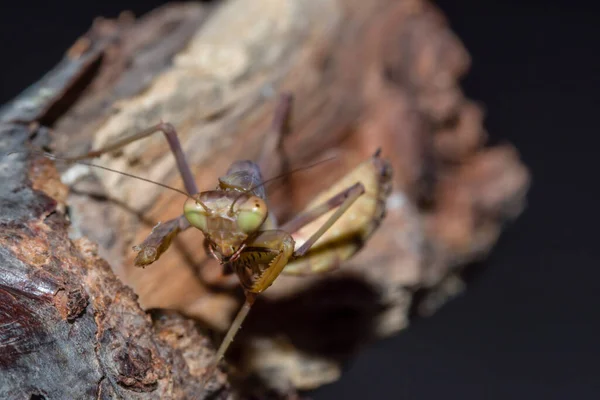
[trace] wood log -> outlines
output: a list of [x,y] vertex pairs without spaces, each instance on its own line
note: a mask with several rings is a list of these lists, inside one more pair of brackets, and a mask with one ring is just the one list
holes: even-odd
[[[289,91],[295,95],[291,134],[284,139],[289,165],[300,168],[334,154],[336,161],[291,175],[288,184],[269,187],[274,213],[283,221],[380,147],[393,166],[394,180],[385,220],[364,249],[334,273],[309,278],[281,277],[260,297],[228,358],[235,387],[245,394],[271,391],[290,398],[297,389],[310,389],[338,379],[342,363],[366,343],[406,329],[412,312],[427,316],[463,288],[461,270],[490,251],[505,223],[517,217],[524,207],[530,175],[511,145],[486,147],[482,108],[462,94],[458,81],[469,68],[469,56],[439,11],[426,0],[301,0],[228,0],[209,8],[193,3],[167,5],[137,20],[125,13],[119,20],[100,20],[68,51],[62,64],[0,111],[3,130],[16,133],[1,136],[4,150],[24,148],[32,133],[58,154],[79,154],[165,120],[175,125],[201,189],[212,188],[233,160],[257,158],[268,130],[278,92]],[[164,189],[104,171],[75,166],[61,171],[71,190],[61,186],[50,164],[32,156],[21,160],[20,175],[6,176],[7,188],[3,192],[3,258],[3,267],[7,278],[0,285],[9,300],[42,303],[29,327],[41,326],[57,347],[71,355],[63,370],[89,371],[80,385],[82,392],[129,398],[185,398],[196,389],[212,344],[184,318],[163,311],[154,323],[142,310],[173,309],[207,329],[224,332],[240,304],[240,289],[218,283],[218,265],[201,251],[202,234],[186,230],[157,262],[144,269],[134,268],[132,246],[142,242],[156,223],[181,215],[184,198]],[[181,188],[172,155],[166,149],[164,138],[158,134],[93,162]],[[61,394],[70,387],[47,372],[52,385],[28,373],[15,373],[16,383],[0,385],[22,393]],[[47,347],[33,328],[26,341],[51,360],[56,347]],[[219,397],[231,396],[226,377],[220,373],[210,387]],[[25,364],[34,362],[26,345],[10,350]],[[86,328],[66,329],[86,321]],[[96,332],[112,332],[108,340]],[[11,336],[0,336],[10,346]]]

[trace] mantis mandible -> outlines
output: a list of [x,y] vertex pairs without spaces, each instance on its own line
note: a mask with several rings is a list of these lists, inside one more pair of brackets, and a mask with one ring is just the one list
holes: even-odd
[[[216,353],[215,359],[207,371],[207,377],[223,357],[259,294],[271,286],[280,273],[300,275],[334,269],[336,264],[357,252],[383,219],[385,212],[385,199],[389,193],[391,170],[388,163],[379,157],[379,151],[371,158],[345,177],[345,187],[280,226],[274,216],[270,214],[264,186],[266,182],[257,163],[246,160],[233,162],[225,176],[219,178],[217,189],[200,192],[180,144],[176,130],[171,124],[162,122],[154,126],[102,148],[77,157],[50,157],[69,162],[79,162],[86,159],[98,157],[158,132],[163,133],[175,158],[177,166],[185,187],[185,192],[159,183],[159,185],[183,194],[187,197],[183,207],[183,215],[156,226],[143,243],[133,248],[139,252],[134,262],[138,266],[146,266],[157,260],[178,233],[190,227],[200,230],[204,236],[204,247],[207,253],[219,261],[224,268],[236,274],[245,293],[245,301],[232,323]],[[358,240],[351,240],[339,249],[334,262],[321,251],[320,265],[311,266],[310,250],[365,192],[370,192],[370,197],[356,212],[366,213],[363,218],[351,217],[355,221]],[[269,138],[271,151],[278,144],[288,127],[292,96],[284,93],[281,98],[274,116],[272,130],[277,134],[276,138]],[[313,230],[304,236],[300,246],[292,235],[309,227]],[[97,167],[147,181],[149,180],[104,167]],[[312,229],[313,223],[320,223],[316,229]],[[333,239],[340,236],[339,232],[333,234]]]

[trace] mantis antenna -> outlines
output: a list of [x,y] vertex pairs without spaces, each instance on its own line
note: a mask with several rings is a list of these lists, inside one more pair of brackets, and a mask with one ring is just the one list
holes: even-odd
[[73,161],[66,157],[57,156],[47,152],[35,150],[31,150],[29,151],[11,152],[6,155],[9,156],[13,154],[25,153],[23,154],[30,153],[37,154],[47,158],[72,164],[76,164],[94,167],[111,172],[116,173],[145,182],[151,183],[183,195],[195,201],[203,207],[208,213],[211,210],[203,203],[184,191],[159,182],[158,182],[145,178],[114,169],[96,164],[80,161]]

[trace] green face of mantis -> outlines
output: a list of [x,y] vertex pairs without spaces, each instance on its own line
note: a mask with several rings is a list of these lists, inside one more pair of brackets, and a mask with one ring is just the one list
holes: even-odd
[[202,231],[211,244],[212,248],[225,258],[229,257],[236,252],[249,236],[257,232],[266,219],[268,214],[267,206],[264,200],[257,196],[235,192],[219,190],[200,193],[196,198],[187,200],[184,206],[184,215],[191,225]]

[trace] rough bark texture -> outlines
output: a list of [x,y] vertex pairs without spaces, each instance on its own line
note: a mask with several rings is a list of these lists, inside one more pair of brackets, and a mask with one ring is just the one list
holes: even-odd
[[[64,212],[67,188],[61,184],[55,168],[47,158],[29,156],[21,153],[3,157],[0,164],[0,397],[8,399],[46,398],[51,399],[78,398],[110,399],[117,398],[142,399],[187,398],[228,398],[228,388],[225,375],[219,373],[210,381],[207,391],[201,389],[200,381],[214,353],[208,338],[199,334],[193,323],[175,314],[156,312],[154,323],[137,303],[137,296],[117,279],[106,262],[97,256],[97,246],[86,239],[70,240]],[[23,124],[0,124],[0,134],[3,152],[22,151],[30,135],[37,134],[38,141],[44,137],[44,129],[31,129]]]
[[[167,6],[136,22],[126,15],[118,21],[99,21],[78,41],[55,72],[0,112],[5,129],[14,133],[17,149],[26,141],[25,122],[38,121],[53,128],[53,147],[59,153],[78,154],[164,120],[176,126],[201,189],[212,188],[233,160],[258,156],[275,105],[276,93],[287,89],[295,94],[292,131],[285,144],[291,166],[301,166],[334,154],[336,162],[292,175],[290,185],[269,188],[276,214],[283,219],[301,209],[310,199],[380,147],[394,168],[394,185],[385,221],[363,251],[333,274],[310,278],[282,277],[258,299],[229,359],[235,368],[236,383],[250,391],[257,379],[281,395],[331,382],[340,376],[340,363],[369,341],[393,334],[406,327],[412,310],[426,316],[462,289],[462,267],[485,256],[496,241],[504,223],[520,215],[530,177],[511,145],[486,147],[482,108],[462,95],[457,81],[468,69],[469,57],[438,10],[424,0],[229,0],[208,14],[197,4]],[[79,181],[68,196],[58,183],[45,184],[47,196],[32,190],[24,178],[28,170],[23,163],[23,177],[9,176],[11,184],[26,188],[19,192],[3,191],[3,251],[5,276],[22,276],[2,283],[7,299],[24,299],[23,308],[38,303],[31,326],[47,326],[58,339],[89,318],[88,327],[73,330],[89,348],[70,361],[88,365],[64,367],[87,372],[85,390],[148,390],[131,395],[161,397],[168,381],[178,383],[171,390],[192,390],[201,367],[210,346],[189,342],[190,334],[204,339],[183,320],[166,316],[152,326],[133,300],[135,292],[143,309],[172,308],[219,332],[226,329],[240,303],[240,291],[215,280],[217,265],[201,251],[201,233],[186,230],[159,261],[146,269],[134,269],[132,246],[142,242],[155,223],[179,216],[184,199],[174,193],[115,174],[75,166],[63,175],[67,182]],[[164,138],[158,134],[97,161],[103,165],[181,187],[171,153],[166,152]],[[121,286],[91,249],[87,238],[71,244],[66,237],[67,223],[55,204],[69,204],[72,237],[85,236],[99,245],[98,253],[109,262],[114,272],[133,292]],[[110,332],[118,346],[102,356],[92,344],[104,345],[97,332]],[[120,379],[116,363],[138,353],[130,374]],[[131,319],[143,340],[130,340],[123,329],[127,317]],[[57,277],[42,254],[49,254],[65,265]],[[32,287],[41,287],[39,295],[14,297]],[[30,350],[17,348],[15,355],[28,362]],[[30,196],[33,205],[24,210],[20,196]],[[35,388],[17,384],[14,388],[31,394]],[[127,308],[117,315],[113,301]],[[78,340],[67,341],[74,355]],[[112,321],[113,330],[101,327],[105,320]],[[184,346],[198,346],[197,353]]]

